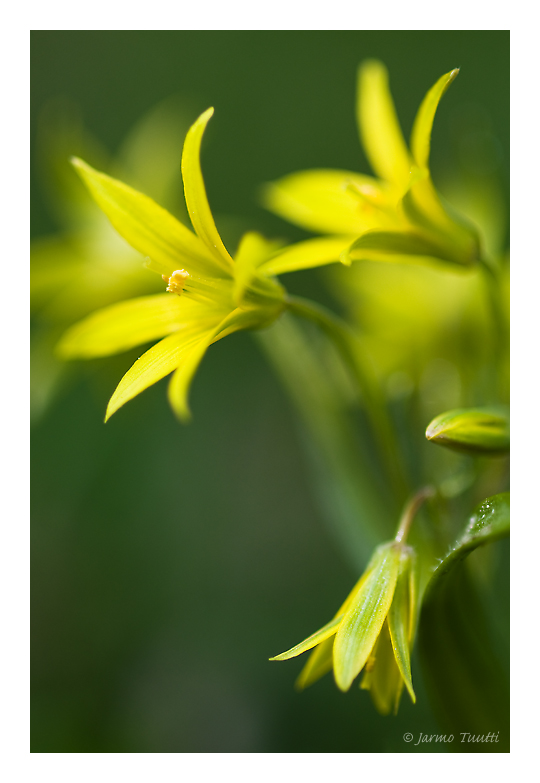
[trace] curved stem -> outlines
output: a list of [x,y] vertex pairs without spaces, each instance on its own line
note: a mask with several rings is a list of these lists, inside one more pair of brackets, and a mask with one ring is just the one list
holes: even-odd
[[414,496],[407,504],[402,514],[399,524],[398,530],[395,537],[395,541],[399,543],[405,543],[406,538],[413,520],[420,507],[426,499],[434,496],[435,492],[434,487],[428,486],[418,491]]
[[285,302],[292,312],[317,324],[333,341],[350,371],[364,400],[371,424],[377,436],[377,442],[390,480],[399,499],[408,495],[408,487],[391,421],[379,391],[361,360],[361,351],[354,333],[345,322],[322,306],[300,297],[288,295]]

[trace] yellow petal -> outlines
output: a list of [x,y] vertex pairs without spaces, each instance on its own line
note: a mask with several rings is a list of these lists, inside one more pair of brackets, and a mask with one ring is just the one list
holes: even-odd
[[403,553],[400,565],[400,570],[397,580],[393,600],[388,615],[388,624],[394,656],[401,676],[406,686],[412,701],[416,702],[412,681],[409,650],[411,621],[410,588],[411,556],[406,549]]
[[337,236],[311,239],[292,245],[277,253],[259,267],[260,272],[266,275],[277,275],[289,272],[312,268],[340,261],[340,256],[349,246],[351,242],[351,236]]
[[344,616],[337,633],[334,648],[334,672],[336,683],[340,689],[346,691],[365,664],[371,652],[385,620],[392,601],[399,568],[400,549],[393,544],[386,544],[377,548],[368,567],[369,575],[355,595]]
[[208,201],[200,164],[200,150],[203,133],[209,120],[214,112],[213,108],[208,108],[196,121],[189,130],[185,139],[182,157],[182,173],[184,184],[185,197],[189,215],[196,233],[205,244],[218,264],[224,269],[230,271],[233,265],[233,261],[223,243],[215,225]]
[[105,213],[115,228],[133,247],[144,255],[153,258],[171,273],[176,269],[183,268],[202,274],[219,274],[219,269],[204,245],[195,235],[168,212],[148,197],[121,182],[95,170],[79,158],[73,158],[72,163],[87,186],[96,203]]
[[459,73],[459,69],[455,69],[450,72],[442,76],[428,92],[422,102],[415,119],[411,137],[411,151],[417,165],[421,168],[428,168],[429,160],[431,135],[434,118],[438,105],[442,97],[450,85]]
[[265,185],[262,191],[263,203],[268,209],[295,224],[307,229],[324,233],[356,235],[363,231],[376,225],[376,213],[351,193],[349,186],[353,185],[359,192],[364,191],[381,196],[381,186],[375,179],[348,171],[332,170],[308,170],[286,176],[275,182]]
[[[246,290],[257,276],[257,268],[277,249],[276,242],[270,242],[256,232],[248,232],[242,237],[235,257],[233,297],[236,304],[240,306]],[[268,296],[275,288],[276,296],[281,297],[281,287],[269,280],[260,280],[259,285],[254,286],[268,292]]]
[[201,340],[206,334],[210,334],[212,330],[204,327],[196,322],[165,338],[151,348],[137,360],[123,377],[110,400],[108,406],[105,421],[109,419],[120,407],[137,395],[170,373],[178,367],[182,360]]
[[408,185],[411,167],[410,156],[399,123],[388,85],[388,74],[383,64],[374,60],[368,60],[360,65],[358,77],[357,117],[362,143],[369,161],[375,173],[390,183],[394,183],[404,190]]
[[73,326],[65,332],[57,347],[57,352],[64,358],[88,358],[115,354],[164,336],[179,329],[185,316],[184,309],[191,310],[191,302],[181,302],[180,298],[167,294],[160,294],[130,300],[99,310]]
[[295,683],[295,687],[299,690],[304,689],[318,680],[332,669],[333,661],[333,652],[334,638],[331,636],[317,646],[311,653],[307,661]]
[[258,327],[266,316],[264,311],[254,309],[249,311],[236,309],[222,320],[212,329],[204,334],[197,343],[190,346],[190,350],[183,355],[169,385],[168,392],[169,401],[173,410],[180,420],[187,421],[191,416],[188,404],[188,395],[191,382],[196,371],[209,345],[238,330]]
[[328,639],[336,633],[343,615],[339,615],[316,632],[308,637],[303,641],[287,651],[268,660],[287,660],[297,656],[309,650]]
[[396,714],[403,688],[403,680],[395,660],[387,622],[385,622],[378,638],[371,670],[363,676],[361,687],[369,689],[372,700],[378,712],[383,715],[389,715],[393,710]]

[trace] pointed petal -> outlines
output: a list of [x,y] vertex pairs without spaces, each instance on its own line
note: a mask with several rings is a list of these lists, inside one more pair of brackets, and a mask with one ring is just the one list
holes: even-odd
[[392,601],[399,567],[400,549],[392,543],[378,547],[373,556],[368,569],[370,573],[355,596],[343,618],[336,636],[334,651],[334,671],[336,683],[340,689],[346,691],[365,664],[372,650],[386,617]]
[[299,690],[304,689],[318,680],[332,669],[333,661],[333,652],[334,638],[331,636],[317,646],[311,653],[305,665],[295,683],[295,687]]
[[152,347],[137,360],[123,377],[110,400],[107,409],[105,422],[123,405],[137,395],[173,371],[194,346],[199,343],[204,335],[212,332],[212,329],[205,328],[198,322],[182,329],[167,337]]
[[388,622],[385,622],[378,639],[372,668],[368,675],[362,679],[361,688],[369,688],[371,698],[378,712],[383,715],[389,715],[392,711],[397,712],[403,687],[403,680],[395,660],[388,627]]
[[105,213],[115,228],[133,247],[144,255],[149,256],[166,268],[169,275],[176,269],[186,268],[191,272],[214,275],[220,273],[220,268],[215,262],[202,242],[187,228],[169,213],[148,197],[121,182],[95,170],[79,158],[73,158],[72,163],[87,186],[96,203]]
[[358,74],[357,119],[363,146],[369,161],[375,173],[382,178],[405,189],[408,184],[411,166],[410,156],[402,133],[388,85],[388,74],[383,64],[374,60],[368,60],[361,64]]
[[413,229],[400,231],[369,231],[362,235],[351,245],[346,254],[351,260],[369,260],[392,261],[406,259],[411,260],[424,257],[447,260],[445,250],[437,239]]
[[223,243],[215,225],[208,201],[200,164],[200,150],[203,133],[209,120],[214,112],[213,108],[208,108],[196,121],[189,130],[185,140],[182,157],[182,172],[186,202],[191,221],[198,236],[205,244],[218,264],[224,269],[230,271],[233,265],[233,261]]
[[409,634],[411,623],[410,588],[410,577],[411,565],[409,553],[404,549],[401,561],[399,574],[397,580],[393,600],[388,615],[388,625],[391,641],[396,663],[413,703],[416,701],[412,681],[409,646],[410,642]]
[[255,289],[270,297],[274,293],[277,298],[283,298],[282,288],[275,281],[264,280],[257,276],[257,270],[271,254],[278,249],[275,242],[270,242],[256,232],[248,232],[242,237],[235,257],[234,270],[234,277],[233,298],[237,306],[241,305],[247,288],[255,281]]
[[351,236],[338,236],[334,237],[311,239],[294,244],[277,253],[259,267],[261,272],[267,275],[277,275],[289,272],[312,268],[340,261],[340,256],[349,246],[351,242]]
[[268,660],[287,660],[297,656],[309,650],[328,639],[336,633],[342,619],[342,614],[332,619],[332,620],[316,632],[308,637],[303,641],[287,651]]
[[190,302],[181,302],[180,298],[167,294],[160,294],[130,300],[99,310],[73,326],[65,332],[57,347],[58,354],[64,358],[87,358],[111,355],[164,336],[180,328],[185,317],[185,304],[190,311]]
[[347,171],[322,169],[303,171],[286,176],[275,182],[265,185],[262,190],[262,201],[266,208],[289,221],[306,229],[324,233],[357,235],[366,229],[374,227],[374,209],[368,209],[347,189],[352,184],[360,193],[364,190],[379,197],[385,195],[379,182],[373,178]]
[[192,344],[190,350],[183,355],[169,385],[168,392],[168,399],[175,413],[181,421],[188,421],[191,415],[188,404],[188,395],[191,382],[196,371],[206,351],[211,344],[238,330],[253,328],[261,324],[261,319],[268,317],[261,310],[247,310],[236,309],[229,314],[216,326],[204,334],[196,344]]
[[439,103],[442,97],[450,85],[459,73],[459,69],[455,69],[450,72],[442,76],[428,92],[422,102],[415,119],[411,137],[411,151],[417,165],[421,168],[428,168],[429,162],[431,134],[435,114]]

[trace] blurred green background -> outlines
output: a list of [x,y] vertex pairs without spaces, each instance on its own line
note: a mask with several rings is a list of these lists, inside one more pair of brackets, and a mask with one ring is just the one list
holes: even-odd
[[[72,366],[32,426],[32,752],[434,752],[445,747],[406,745],[403,733],[438,732],[415,660],[413,670],[419,703],[414,707],[404,698],[397,719],[378,716],[365,692],[338,693],[330,677],[299,695],[292,688],[301,660],[279,665],[266,660],[324,624],[358,578],[336,546],[315,498],[295,411],[250,334],[240,333],[211,348],[195,380],[192,396],[193,423],[181,427],[167,406],[164,381],[129,403],[106,426],[102,423],[107,400],[138,352]],[[80,107],[85,126],[113,156],[134,124],[158,103],[174,94],[185,107],[188,124],[211,104],[216,110],[205,139],[202,166],[216,222],[233,244],[245,227],[294,241],[308,235],[264,211],[256,201],[259,184],[299,169],[325,167],[369,171],[358,142],[354,113],[356,67],[366,56],[381,59],[390,71],[390,83],[406,137],[423,94],[441,74],[459,66],[462,73],[439,107],[432,144],[432,173],[438,186],[456,172],[466,176],[498,174],[507,198],[509,178],[509,33],[474,31],[320,31],[122,32],[40,31],[32,33],[31,127],[33,162],[31,177],[32,238],[54,234],[58,227],[38,156],[40,122],[53,101],[66,100]],[[288,289],[333,304],[321,271],[287,276]],[[179,170],[182,137],[170,169]]]

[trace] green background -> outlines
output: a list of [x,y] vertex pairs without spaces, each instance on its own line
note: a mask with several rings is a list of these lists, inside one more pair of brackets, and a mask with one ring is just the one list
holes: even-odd
[[[433,752],[444,748],[406,745],[403,733],[438,732],[415,660],[412,668],[419,699],[415,708],[404,697],[398,719],[379,717],[365,692],[338,693],[330,677],[299,695],[291,687],[302,662],[270,663],[266,660],[304,637],[331,617],[357,578],[327,532],[327,521],[316,502],[293,409],[250,334],[240,333],[210,349],[195,380],[192,396],[193,423],[181,427],[168,409],[163,381],[131,402],[105,426],[102,415],[116,383],[138,353],[81,364],[46,413],[34,424],[32,444],[32,748],[33,752]],[[428,31],[57,32],[32,32],[31,131],[34,150],[38,120],[50,100],[65,97],[81,106],[86,126],[113,154],[135,121],[159,101],[175,93],[190,107],[191,121],[211,104],[216,108],[203,150],[203,170],[216,222],[239,217],[245,226],[294,240],[308,235],[265,212],[256,201],[258,185],[297,169],[325,167],[370,171],[358,143],[354,114],[356,67],[364,57],[378,57],[389,67],[391,87],[406,137],[423,94],[441,74],[460,66],[460,76],[441,104],[433,132],[433,178],[472,159],[462,141],[463,116],[481,116],[490,127],[498,172],[508,188],[509,146],[509,32]],[[57,227],[34,168],[32,172],[32,237],[53,233]],[[320,272],[288,276],[289,290],[327,300]],[[170,166],[179,167],[181,148]]]

